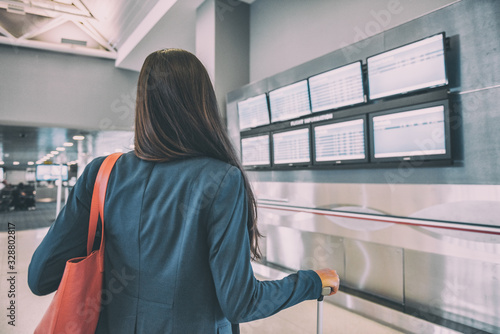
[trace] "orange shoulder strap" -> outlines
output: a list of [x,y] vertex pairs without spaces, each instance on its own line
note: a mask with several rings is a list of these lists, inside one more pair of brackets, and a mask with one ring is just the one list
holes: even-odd
[[103,162],[99,170],[94,184],[94,188],[92,197],[90,214],[87,247],[87,257],[91,253],[95,237],[99,215],[100,214],[102,229],[100,249],[103,249],[104,245],[104,205],[107,186],[110,174],[116,161],[123,153],[115,153],[108,156]]

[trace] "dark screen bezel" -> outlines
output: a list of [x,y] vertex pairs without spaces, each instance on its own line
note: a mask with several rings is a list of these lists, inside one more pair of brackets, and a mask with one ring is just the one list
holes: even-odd
[[271,124],[270,106],[269,102],[269,98],[267,93],[262,93],[245,99],[237,102],[238,122],[238,126],[241,124],[239,123],[240,117],[240,109],[239,104],[248,100],[252,98],[258,97],[264,95],[266,100],[267,113],[268,121],[267,123],[253,126],[254,127],[247,127],[238,129],[241,131],[268,125]]
[[[438,88],[447,87],[449,84],[447,58],[446,42],[446,37],[445,32],[440,32],[415,41],[404,44],[382,52],[377,53],[366,58],[366,67],[367,97],[369,101],[375,101],[390,98],[398,97],[422,92]],[[387,95],[375,98],[371,98],[369,67],[369,59],[410,45],[421,42],[422,41],[442,34],[443,51],[445,75],[446,84],[424,87],[412,90]]]
[[[272,137],[270,132],[264,132],[266,133],[262,133],[251,135],[245,136],[241,136],[240,141],[240,153],[241,151],[240,157],[242,166],[246,169],[251,169],[268,168],[272,167],[272,162],[273,154],[272,150],[273,146],[272,141]],[[269,141],[269,164],[247,165],[243,165],[243,148],[242,143],[243,139],[266,136],[267,134]]]
[[[302,79],[286,85],[274,89],[267,92],[268,101],[268,105],[270,120],[270,124],[271,124],[288,121],[313,114],[311,108],[310,90],[309,85],[308,79],[306,78],[307,79]],[[309,113],[298,116],[295,116],[291,118],[277,120],[273,122],[273,112],[271,102],[271,93],[272,93],[278,90],[283,89],[290,86],[298,83],[302,82],[305,81],[307,86],[307,94],[309,105]]]
[[[308,166],[312,166],[312,160],[313,156],[312,154],[311,131],[311,125],[303,125],[301,126],[297,126],[292,128],[288,128],[284,130],[275,131],[271,132],[271,138],[272,160],[272,165],[278,167],[295,167],[299,166],[301,167]],[[274,134],[296,131],[297,130],[308,129],[309,154],[309,162],[284,163],[276,163],[275,160]]]
[[[408,106],[387,110],[377,112],[369,113],[368,116],[369,143],[370,161],[373,162],[390,162],[413,161],[417,161],[452,160],[451,152],[452,152],[450,132],[450,117],[449,100],[439,100],[436,101]],[[375,157],[375,147],[374,128],[373,119],[374,117],[392,114],[438,106],[442,105],[444,106],[444,119],[445,141],[445,148],[446,152],[443,154],[423,155],[401,156],[378,158]]]
[[365,99],[361,102],[352,104],[348,104],[340,106],[334,108],[326,109],[318,111],[313,111],[312,100],[311,88],[310,79],[315,77],[329,72],[334,71],[343,67],[353,65],[351,64],[359,63],[360,68],[361,72],[362,86],[363,92],[363,96],[366,97],[365,84],[365,83],[362,60],[358,60],[350,63],[333,68],[313,75],[307,78],[308,82],[309,94],[310,106],[311,114],[315,114],[324,112],[329,111],[334,111],[340,109],[342,109],[348,107],[360,105],[366,103],[366,99]]
[[[359,116],[354,116],[337,119],[315,123],[312,126],[310,135],[312,143],[313,159],[312,158],[313,165],[320,166],[338,166],[342,165],[351,164],[368,163],[370,154],[369,149],[368,140],[369,136],[367,122],[368,124],[366,115],[357,115]],[[361,159],[334,160],[324,161],[316,161],[316,144],[315,129],[319,126],[346,122],[355,120],[359,120],[359,119],[363,120],[364,138],[364,142],[365,158]]]

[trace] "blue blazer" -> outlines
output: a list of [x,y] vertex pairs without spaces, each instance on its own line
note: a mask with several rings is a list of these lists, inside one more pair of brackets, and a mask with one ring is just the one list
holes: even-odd
[[[106,246],[102,308],[96,333],[238,333],[238,323],[264,318],[304,300],[320,297],[322,283],[315,271],[300,271],[281,280],[271,281],[258,281],[254,276],[250,261],[249,235],[247,229],[247,204],[242,174],[236,167],[211,158],[201,157],[165,163],[149,162],[139,159],[131,152],[124,155],[117,161],[109,180],[104,213]],[[33,294],[44,295],[57,290],[67,259],[85,256],[90,205],[93,187],[97,172],[104,158],[100,157],[88,165],[70,194],[67,202],[33,256],[29,267],[28,282]]]

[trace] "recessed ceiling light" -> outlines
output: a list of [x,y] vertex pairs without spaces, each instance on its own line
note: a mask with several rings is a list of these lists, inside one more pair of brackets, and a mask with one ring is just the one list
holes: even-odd
[[21,163],[18,161],[13,161],[13,165],[18,165]]
[[74,144],[71,142],[65,142],[63,145],[63,146],[68,147],[72,147]]
[[63,147],[57,147],[56,150],[58,151],[62,151],[60,152],[65,151],[65,148]]
[[4,165],[4,161],[0,161],[0,165]]
[[76,135],[72,137],[74,138],[72,139],[77,140],[83,140],[86,138],[82,135]]
[[34,162],[32,161],[30,161],[26,164],[30,165],[34,165]]
[[53,155],[55,155],[59,154],[59,151],[51,151],[52,156]]

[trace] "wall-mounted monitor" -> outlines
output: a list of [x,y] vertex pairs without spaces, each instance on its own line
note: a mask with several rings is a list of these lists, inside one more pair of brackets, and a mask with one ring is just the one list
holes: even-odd
[[63,181],[68,181],[68,165],[36,165],[36,181],[53,181],[58,180],[60,174]]
[[260,94],[262,95],[255,96],[239,102],[237,104],[238,113],[239,117],[239,124],[240,130],[247,129],[269,124],[270,122],[269,115],[267,98],[266,94]]
[[445,38],[444,33],[440,33],[429,37],[371,57],[367,58],[368,79],[369,87],[369,97],[371,100],[389,96],[406,93],[433,87],[444,86],[448,84],[445,62],[444,42]]
[[365,102],[361,61],[359,61],[308,78],[309,82],[311,104],[311,108],[313,113],[357,104]]
[[369,115],[370,132],[372,136],[370,143],[371,149],[371,161],[378,161],[424,160],[451,159],[449,116],[449,109],[447,100],[440,101],[375,113]]
[[301,116],[311,114],[310,105],[308,83],[306,79],[293,84],[283,87],[277,89],[269,92],[269,98],[271,118],[271,122],[283,121],[296,118]]
[[273,165],[287,165],[291,166],[298,165],[307,165],[311,163],[310,138],[309,127],[279,132],[272,133],[273,143]]
[[241,140],[241,153],[242,165],[246,167],[271,167],[270,141],[270,137],[268,133],[264,135],[261,135],[243,138]]
[[314,125],[312,130],[313,132],[314,164],[337,164],[361,162],[368,162],[367,146],[366,117],[361,115],[361,117],[339,120],[323,124]]

